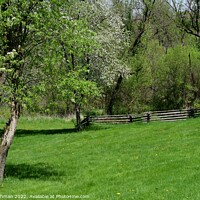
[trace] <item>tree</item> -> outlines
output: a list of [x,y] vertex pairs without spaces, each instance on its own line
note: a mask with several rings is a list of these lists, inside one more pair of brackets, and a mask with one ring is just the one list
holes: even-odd
[[104,95],[109,98],[113,85],[115,85],[118,77],[120,73],[127,73],[127,67],[124,61],[126,59],[126,55],[129,47],[128,36],[121,18],[120,15],[100,1],[95,1],[97,2],[91,3],[85,2],[84,6],[82,7],[81,16],[87,19],[90,29],[96,33],[94,39],[98,44],[98,48],[95,48],[92,54],[89,55],[91,70],[88,75],[90,80],[95,81],[99,86],[103,88],[104,92]]
[[172,0],[167,2],[169,3],[176,14],[177,18],[177,23],[178,27],[185,31],[185,32],[194,36],[198,38],[200,37],[200,1],[198,0],[188,0],[183,2],[181,1]]
[[160,54],[160,58],[158,60],[156,64],[156,69],[154,73],[154,77],[152,80],[152,87],[153,91],[152,98],[152,105],[153,109],[159,110],[168,109],[181,109],[186,107],[190,107],[194,106],[194,104],[198,97],[199,91],[199,83],[198,79],[199,75],[199,66],[198,51],[196,48],[188,46],[183,46],[179,44],[175,47],[169,49],[167,54]]
[[[96,84],[90,77],[91,66],[90,57],[97,45],[95,38],[95,32],[89,29],[89,26],[85,18],[81,16],[81,7],[84,2],[79,2],[75,1],[57,8],[58,10],[53,9],[57,18],[51,19],[51,23],[49,26],[52,36],[50,41],[48,41],[48,48],[44,46],[43,55],[47,58],[43,61],[49,67],[45,67],[43,71],[44,77],[41,85],[37,89],[37,93],[41,88],[41,95],[47,105],[46,113],[51,113],[51,109],[54,108],[58,109],[61,104],[65,105],[65,109],[73,106],[76,117],[76,126],[77,130],[81,130],[81,109],[86,105],[88,100],[94,98],[99,95],[99,90],[96,85]],[[51,80],[47,82],[50,73]],[[59,24],[57,21],[59,18]],[[46,50],[44,54],[44,49]]]
[[40,0],[30,1],[21,0],[17,1],[13,0],[2,0],[0,4],[0,51],[0,68],[1,74],[5,77],[3,85],[3,101],[8,103],[10,107],[10,117],[4,129],[1,140],[0,149],[0,179],[2,182],[8,151],[12,143],[24,101],[31,91],[33,85],[38,83],[38,79],[37,76],[41,66],[34,66],[33,63],[34,57],[41,57],[37,53],[41,46],[40,45],[46,41],[50,35],[48,28],[49,23],[46,22],[55,16],[53,16],[51,11],[53,7],[57,5],[55,2],[45,1]]
[[[177,26],[177,25],[174,19],[174,12],[171,8],[165,1],[159,0],[155,3],[152,13],[152,16],[150,20],[150,23],[149,28],[151,32],[151,38],[149,38],[149,40],[154,39],[155,40],[156,39],[159,43],[159,44],[165,48],[165,49],[167,53],[167,49],[176,45],[181,43],[182,42],[183,34]],[[149,41],[148,40],[147,45],[149,44]]]
[[113,111],[118,114],[136,113],[140,113],[145,111],[150,110],[150,101],[152,96],[151,93],[150,85],[152,84],[151,69],[149,63],[145,54],[144,50],[140,50],[132,59],[129,59],[130,64],[131,74],[125,78],[124,79],[122,84],[116,96],[116,101],[114,106],[113,107]]
[[[137,52],[137,50],[140,46],[142,37],[146,31],[146,27],[147,25],[153,9],[154,3],[155,5],[155,0],[149,1],[144,0],[140,1],[124,1],[116,0],[118,1],[113,1],[114,7],[121,15],[125,25],[125,29],[129,32],[130,41],[130,45],[129,52],[130,57],[134,57]],[[118,75],[116,83],[111,93],[110,99],[108,104],[107,113],[109,114],[113,114],[113,107],[115,102],[116,96],[122,83],[124,77],[122,71]]]

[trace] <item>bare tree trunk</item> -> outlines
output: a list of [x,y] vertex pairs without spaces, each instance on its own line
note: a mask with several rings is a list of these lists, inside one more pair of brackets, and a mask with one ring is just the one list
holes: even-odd
[[11,116],[9,120],[6,124],[3,135],[2,135],[0,147],[0,181],[3,181],[5,168],[7,155],[9,149],[12,143],[16,129],[18,121],[20,114],[20,105],[15,101],[12,102],[11,111]]
[[107,114],[112,115],[113,113],[113,108],[115,101],[117,93],[120,88],[123,78],[121,74],[118,78],[116,85],[114,89],[111,94],[111,95],[107,109]]

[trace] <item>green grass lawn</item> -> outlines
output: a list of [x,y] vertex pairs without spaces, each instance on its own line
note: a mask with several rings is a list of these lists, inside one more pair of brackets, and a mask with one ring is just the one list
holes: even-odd
[[[89,199],[96,200],[135,199],[154,200],[158,199],[181,200],[188,199],[193,200],[200,199],[200,119],[194,119],[185,121],[173,122],[158,122],[146,124],[106,125],[94,125],[89,129],[78,133],[73,130],[73,124],[61,119],[36,119],[28,120],[24,118],[20,121],[17,132],[7,158],[6,177],[3,183],[0,187],[0,195],[13,195],[13,197],[25,197],[28,199],[40,199],[30,195],[46,195],[50,200],[50,195],[60,195],[57,199],[69,195],[88,195]],[[0,128],[4,127],[2,121],[0,121]],[[14,196],[16,195],[27,195],[25,196]]]

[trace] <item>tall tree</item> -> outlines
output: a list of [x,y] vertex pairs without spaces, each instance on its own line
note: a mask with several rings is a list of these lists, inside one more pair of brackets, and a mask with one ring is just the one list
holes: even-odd
[[[115,10],[116,9],[121,15],[125,25],[126,30],[129,32],[130,38],[130,46],[129,50],[130,56],[134,56],[137,52],[137,50],[140,46],[141,40],[146,30],[146,27],[151,16],[152,12],[155,2],[155,0],[128,1],[116,0],[112,2]],[[116,96],[122,83],[124,76],[123,78],[123,73],[119,73],[118,77],[117,78],[116,84],[113,89],[111,93],[110,99],[108,104],[107,111],[108,114],[113,114],[113,107],[115,102]]]
[[53,4],[49,1],[44,1],[40,0],[30,1],[21,0],[17,1],[13,0],[2,0],[0,3],[0,43],[0,58],[1,62],[0,70],[5,78],[3,86],[4,99],[10,107],[10,117],[5,127],[1,138],[0,149],[0,180],[3,180],[4,172],[8,151],[12,143],[16,129],[18,121],[20,117],[23,102],[31,90],[34,83],[38,82],[37,76],[40,66],[33,66],[33,58],[38,56],[36,49],[40,49],[40,45],[47,39],[50,34],[48,30],[48,22],[53,16],[51,11]]
[[177,28],[177,25],[174,19],[175,18],[174,13],[174,12],[169,5],[165,1],[161,0],[157,0],[155,3],[154,9],[152,13],[152,16],[150,20],[150,29],[153,35],[152,34],[152,39],[154,39],[158,40],[160,45],[164,47],[167,53],[167,49],[174,46],[178,44],[182,41],[182,37],[184,36],[181,31]]
[[82,9],[81,15],[86,18],[89,24],[90,29],[96,33],[94,38],[98,44],[98,48],[95,48],[92,54],[89,55],[91,70],[89,74],[89,79],[94,81],[100,86],[104,89],[105,96],[109,96],[111,89],[116,82],[117,78],[120,73],[126,73],[127,67],[124,61],[129,47],[128,36],[127,32],[124,28],[124,24],[119,14],[114,11],[116,10],[111,9],[111,6],[107,6],[104,1],[96,1],[92,3],[87,3],[90,1],[86,1]]
[[[52,37],[48,44],[48,49],[43,53],[47,58],[44,62],[50,67],[45,68],[43,72],[46,78],[43,82],[41,89],[43,94],[41,94],[49,105],[46,111],[48,112],[54,107],[58,108],[62,101],[66,107],[74,107],[73,112],[75,112],[76,118],[76,124],[77,130],[81,130],[81,112],[82,106],[85,106],[90,98],[95,98],[98,94],[98,89],[95,82],[90,77],[91,65],[91,61],[90,57],[97,45],[95,38],[95,32],[89,29],[89,26],[82,14],[82,7],[85,2],[76,1],[72,1],[67,6],[63,5],[54,10],[56,17],[54,21],[52,18],[50,26]],[[51,75],[51,81],[47,82],[46,80],[49,76],[49,72]],[[59,18],[59,24],[57,21]],[[48,92],[50,88],[51,92]]]

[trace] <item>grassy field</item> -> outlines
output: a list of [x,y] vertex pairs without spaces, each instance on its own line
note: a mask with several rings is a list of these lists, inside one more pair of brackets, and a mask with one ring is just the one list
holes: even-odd
[[[155,200],[159,199],[180,200],[188,199],[193,200],[200,199],[200,119],[194,119],[185,121],[173,122],[158,122],[146,124],[104,125],[94,125],[89,129],[78,133],[73,130],[73,124],[61,119],[28,119],[22,118],[19,125],[14,141],[8,155],[6,173],[6,179],[0,187],[0,198],[5,199],[9,197],[15,198],[36,199],[47,198],[62,199],[81,197],[78,199],[110,200],[121,199],[128,200],[134,199],[138,200],[142,199],[146,200],[150,199]],[[0,120],[0,128],[2,129],[4,123]]]

